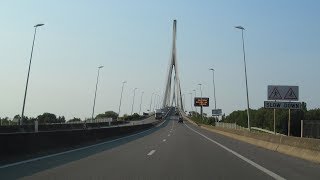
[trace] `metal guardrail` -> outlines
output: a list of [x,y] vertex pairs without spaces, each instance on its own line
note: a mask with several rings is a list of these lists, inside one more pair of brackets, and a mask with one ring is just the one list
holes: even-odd
[[[275,134],[273,131],[268,130],[256,127],[251,127],[252,130],[254,130],[266,133],[271,134]],[[276,135],[280,135],[287,136],[285,134],[277,133],[276,134]]]
[[[230,123],[216,122],[216,127],[220,127],[224,128],[235,129],[244,130],[248,130],[247,128],[240,126],[235,123]],[[256,127],[251,127],[251,130],[256,130],[254,131],[262,132],[270,134],[274,134],[274,132],[269,130],[264,129]],[[280,133],[276,133],[276,135],[280,135],[287,136],[285,135]]]
[[233,129],[246,130],[247,130],[247,128],[240,126],[235,123],[229,123],[219,122],[215,122],[215,126],[218,127]]

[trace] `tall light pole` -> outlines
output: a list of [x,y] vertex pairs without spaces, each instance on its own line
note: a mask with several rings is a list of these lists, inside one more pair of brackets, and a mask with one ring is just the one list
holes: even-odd
[[160,97],[160,95],[156,94],[156,101],[155,108],[158,109],[159,109]]
[[94,118],[93,119],[95,107],[96,97],[97,90],[98,84],[99,75],[100,69],[104,67],[105,66],[99,66],[98,69],[97,77],[96,82],[95,93],[93,106],[92,115],[92,120],[91,118],[92,122]]
[[202,85],[202,84],[199,83],[198,85],[199,85],[201,96],[201,106],[200,113],[203,120],[203,104],[202,99],[203,101],[202,96],[202,87],[201,89]]
[[134,88],[133,93],[133,100],[132,105],[131,116],[133,114],[133,110],[135,98],[135,91],[139,88]]
[[190,94],[190,111],[193,111],[193,105],[192,107],[193,102],[192,104],[193,100],[192,102],[193,97],[192,99],[192,93],[188,93]]
[[123,81],[122,83],[122,87],[121,91],[120,100],[118,113],[118,117],[120,117],[120,111],[122,100],[123,91],[125,83],[127,83],[127,81]]
[[216,109],[216,98],[215,85],[214,74],[215,70],[212,68],[208,69],[211,70],[213,74],[213,81],[214,95],[214,101],[215,105],[214,103],[214,109]]
[[18,124],[22,125],[23,123],[24,114],[25,104],[27,92],[29,78],[31,65],[33,53],[34,46],[36,34],[37,28],[44,25],[45,24],[38,24],[34,26],[34,34],[32,46],[30,58],[29,62],[29,66],[28,71],[26,84],[24,96],[22,111],[20,121],[20,123]]
[[182,94],[182,106],[183,108],[181,109],[185,109],[185,94]]
[[152,100],[154,93],[152,93],[150,103],[149,112],[151,113]]
[[154,111],[156,107],[156,104],[158,100],[157,97],[159,96],[157,94],[153,94],[155,95],[154,99],[153,110]]
[[139,111],[139,115],[141,112],[142,100],[144,92],[142,90],[141,95],[140,106]]
[[[196,94],[196,90],[194,88],[193,93],[194,91],[194,97],[198,96]],[[195,107],[196,113],[197,111],[197,107]]]
[[245,74],[246,89],[247,101],[247,112],[248,128],[249,132],[250,130],[250,117],[249,108],[250,110],[249,101],[248,89],[247,74],[246,61],[245,50],[244,39],[244,35],[243,31],[246,29],[241,26],[235,26],[235,28],[240,29],[242,33],[242,39],[243,55],[244,62]]

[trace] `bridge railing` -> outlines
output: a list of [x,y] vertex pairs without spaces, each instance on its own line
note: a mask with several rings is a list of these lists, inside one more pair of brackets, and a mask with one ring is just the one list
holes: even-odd
[[[251,127],[251,130],[256,130],[254,131],[262,132],[270,134],[275,134],[274,131],[272,131],[260,128],[256,127]],[[280,135],[287,136],[285,135],[280,133],[276,133],[276,135]]]
[[[219,127],[231,129],[248,130],[246,129],[248,128],[240,126],[235,123],[228,123],[220,122],[216,122],[216,127]],[[264,129],[256,127],[251,127],[251,130],[258,131],[256,132],[261,132],[270,134],[274,134],[274,132],[269,130]],[[286,136],[284,134],[276,133],[276,135],[282,135]]]
[[246,130],[247,130],[247,128],[240,126],[235,123],[229,123],[219,122],[215,122],[215,126],[218,127],[233,129]]

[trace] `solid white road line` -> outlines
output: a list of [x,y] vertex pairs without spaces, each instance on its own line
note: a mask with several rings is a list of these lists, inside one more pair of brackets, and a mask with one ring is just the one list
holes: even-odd
[[45,156],[40,157],[27,160],[18,162],[5,165],[1,166],[0,165],[0,169],[2,169],[10,167],[19,165],[36,161],[48,158],[53,157],[70,153],[74,152],[91,148],[106,144],[107,144],[121,140],[125,139],[126,138],[133,137],[138,135],[152,130],[157,127],[161,126],[166,120],[162,122],[162,123],[155,127],[138,133],[127,136],[112,140],[96,144],[79,148],[62,152]]
[[215,141],[199,132],[193,129],[187,125],[185,123],[185,126],[189,128],[189,129],[203,137],[208,140],[212,142],[229,152],[246,162],[258,169],[277,180],[284,180],[286,179],[277,174],[265,168],[258,164],[243,156],[236,152],[221,144]]
[[146,155],[150,156],[153,155],[156,151],[157,150],[152,150]]

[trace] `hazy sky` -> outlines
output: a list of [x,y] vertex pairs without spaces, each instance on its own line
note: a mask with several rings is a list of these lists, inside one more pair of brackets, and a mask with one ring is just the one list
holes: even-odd
[[[118,111],[122,81],[126,80],[123,97],[122,113],[131,113],[133,89],[138,87],[134,111],[139,111],[141,91],[144,91],[142,110],[146,111],[149,107],[152,92],[163,95],[165,80],[172,44],[172,21],[177,18],[177,53],[181,82],[182,93],[186,94],[185,99],[186,110],[190,110],[190,93],[195,88],[200,95],[198,83],[202,83],[203,96],[213,97],[212,74],[207,68],[215,67],[217,104],[227,114],[235,110],[246,108],[245,85],[241,36],[241,32],[233,27],[240,24],[246,28],[245,35],[249,92],[252,109],[263,107],[263,101],[267,99],[267,85],[298,85],[300,89],[300,100],[307,102],[308,108],[320,107],[320,22],[320,0],[272,0],[268,1],[260,0],[243,1],[211,0],[204,1],[198,0],[191,1],[183,0],[116,0],[112,1],[102,0],[70,0],[66,1],[32,0],[25,1],[1,0],[0,8],[0,117],[11,117],[21,113],[25,84],[34,29],[33,25],[45,22],[45,26],[38,28],[32,64],[25,111],[25,115],[34,117],[45,112],[63,115],[68,119],[74,117],[86,118],[91,116],[98,65],[105,65],[101,70],[96,105],[96,114],[109,110]],[[212,106],[204,111],[210,112]]]

